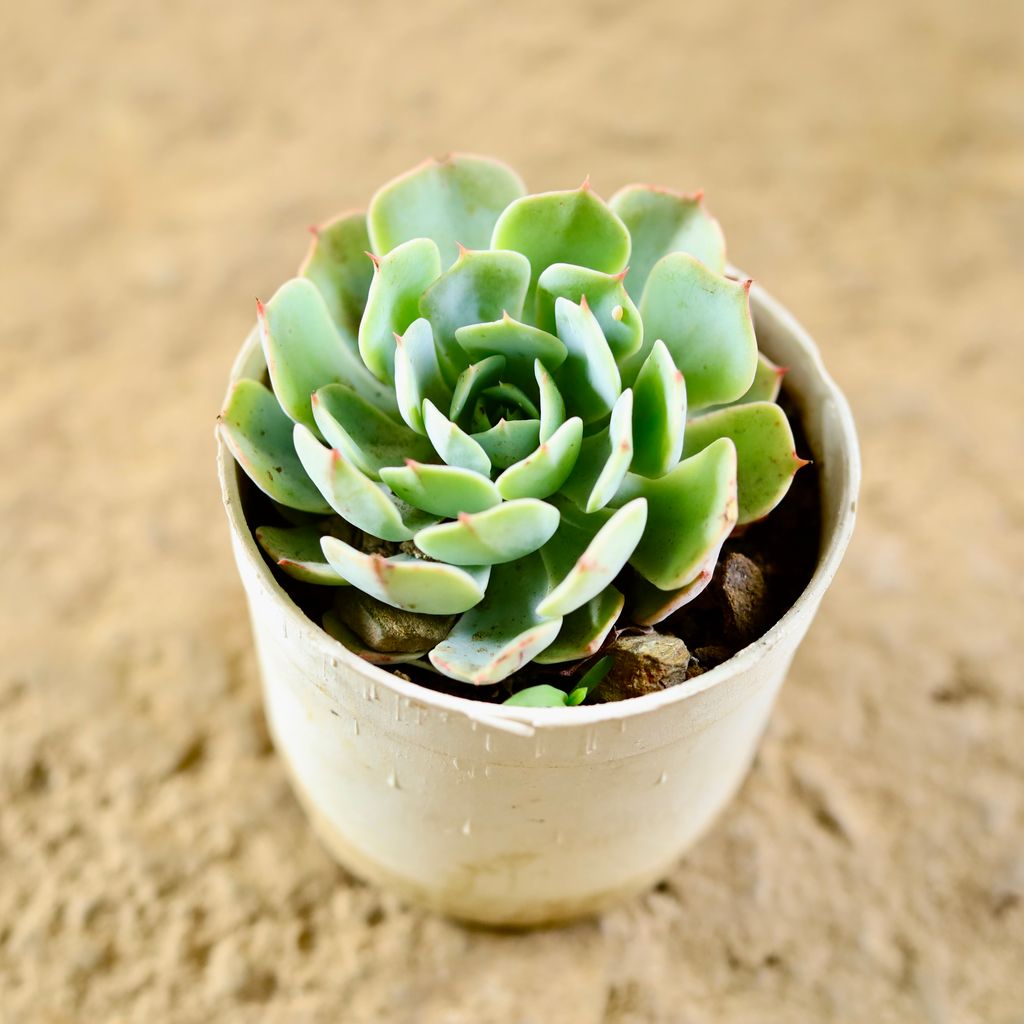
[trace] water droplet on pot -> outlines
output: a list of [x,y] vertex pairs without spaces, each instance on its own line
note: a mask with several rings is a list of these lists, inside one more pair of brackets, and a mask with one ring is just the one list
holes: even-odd
[[453,757],[451,761],[452,766],[455,770],[459,770],[460,766],[458,757]]
[[461,828],[461,833],[465,836],[469,836],[471,833],[472,827],[470,819],[466,819]]
[[490,752],[492,749],[492,738],[490,733],[486,733],[484,740],[484,748],[486,752]]
[[657,781],[656,785],[664,785],[668,780],[668,773],[663,771],[660,775]]
[[360,736],[360,728],[358,719],[353,718],[352,723],[352,730],[354,736]]
[[396,769],[392,769],[387,776],[387,783],[390,788],[400,789]]
[[589,730],[586,734],[585,741],[585,754],[588,756],[596,752],[598,748],[598,743],[596,734],[593,730]]

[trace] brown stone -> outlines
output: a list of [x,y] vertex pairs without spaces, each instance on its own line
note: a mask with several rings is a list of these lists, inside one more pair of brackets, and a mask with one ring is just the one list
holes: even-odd
[[612,669],[595,691],[595,698],[602,702],[611,702],[662,690],[686,681],[690,655],[685,642],[676,637],[652,632],[636,636],[619,636],[605,651],[615,659]]
[[736,648],[745,646],[758,638],[765,629],[768,609],[768,590],[763,572],[756,562],[739,552],[730,552],[724,556],[714,575],[711,586],[722,614],[723,637]]
[[348,588],[337,600],[337,612],[342,621],[371,649],[384,653],[408,653],[430,650],[447,636],[454,624],[456,616],[424,614],[400,610],[354,588]]

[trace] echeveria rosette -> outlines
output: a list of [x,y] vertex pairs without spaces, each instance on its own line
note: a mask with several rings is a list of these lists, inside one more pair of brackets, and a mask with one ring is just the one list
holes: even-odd
[[726,277],[723,235],[700,198],[640,185],[627,186],[606,204],[589,186],[528,196],[516,174],[490,158],[456,156],[424,164],[380,189],[365,213],[348,213],[318,229],[301,271],[258,310],[258,328],[272,387],[248,378],[234,386],[221,417],[221,433],[243,470],[299,524],[261,527],[256,538],[280,569],[304,582],[355,588],[405,612],[460,616],[446,639],[429,651],[391,656],[367,649],[332,611],[324,625],[352,650],[379,665],[427,657],[435,671],[470,684],[494,684],[531,661],[551,664],[583,659],[597,652],[620,617],[652,625],[698,594],[711,578],[722,544],[736,527],[764,517],[783,498],[800,464],[787,418],[776,402],[781,372],[758,352],[745,283]]

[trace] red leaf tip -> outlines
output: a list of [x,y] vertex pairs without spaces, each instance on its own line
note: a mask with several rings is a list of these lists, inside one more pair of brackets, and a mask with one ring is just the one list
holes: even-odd
[[309,225],[308,228],[309,233],[313,236],[314,240],[319,238],[320,230],[317,225]]
[[257,314],[260,319],[265,319],[265,307],[261,300],[257,296],[256,301]]
[[380,259],[376,255],[369,251],[364,251],[364,254],[370,259],[374,266],[375,270],[380,270]]
[[580,191],[587,192],[592,191],[592,187],[590,178],[590,174],[588,173],[585,178],[580,187]]

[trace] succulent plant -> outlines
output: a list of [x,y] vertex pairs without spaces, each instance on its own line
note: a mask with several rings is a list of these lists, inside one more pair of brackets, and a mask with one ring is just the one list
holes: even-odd
[[[800,464],[788,419],[776,403],[782,371],[758,353],[746,282],[726,275],[723,233],[698,196],[633,184],[605,203],[586,182],[578,189],[529,195],[518,177],[499,161],[461,155],[423,164],[379,189],[364,212],[347,213],[317,229],[303,266],[256,313],[271,386],[251,378],[236,382],[220,418],[221,434],[243,470],[286,514],[291,525],[260,527],[255,536],[282,571],[309,583],[352,588],[407,616],[432,616],[430,650],[373,650],[332,609],[324,626],[353,651],[381,665],[428,659],[434,671],[470,684],[495,684],[531,661],[550,665],[594,655],[619,618],[653,625],[699,594],[711,578],[723,542],[738,527],[763,517],[783,498]],[[538,693],[538,702],[574,703],[575,695]]]

